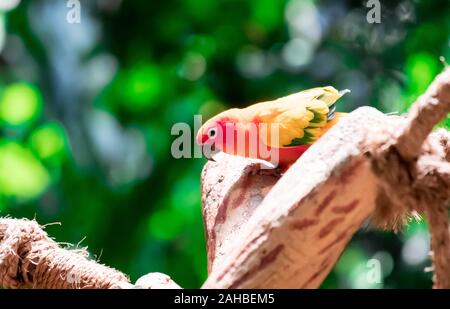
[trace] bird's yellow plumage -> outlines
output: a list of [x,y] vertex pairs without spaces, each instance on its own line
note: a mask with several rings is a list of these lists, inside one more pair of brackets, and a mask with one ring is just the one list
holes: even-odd
[[[287,147],[313,143],[318,139],[323,132],[323,128],[327,126],[328,121],[331,120],[330,109],[338,99],[342,96],[344,92],[339,92],[334,87],[329,86],[310,89],[285,97],[272,101],[255,104],[241,110],[240,114],[246,118],[266,125],[262,126],[261,137],[269,147]],[[271,132],[278,132],[278,138],[275,138]]]

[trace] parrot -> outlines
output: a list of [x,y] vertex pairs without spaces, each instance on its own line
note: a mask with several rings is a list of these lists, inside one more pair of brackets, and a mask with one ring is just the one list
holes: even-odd
[[232,155],[263,160],[270,162],[283,170],[287,170],[303,153],[327,131],[339,121],[346,114],[336,112],[336,101],[351,90],[339,91],[331,86],[323,86],[309,89],[274,100],[254,104],[244,108],[234,108],[226,110],[212,117],[201,126],[196,135],[196,143],[203,147],[208,146],[213,150],[218,150]]

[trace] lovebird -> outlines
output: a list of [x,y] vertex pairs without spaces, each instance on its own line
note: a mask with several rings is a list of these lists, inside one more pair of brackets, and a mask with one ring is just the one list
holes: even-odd
[[284,170],[288,168],[315,142],[328,130],[340,120],[346,114],[336,112],[336,101],[350,90],[337,91],[333,86],[326,86],[306,90],[271,101],[254,104],[244,108],[233,108],[222,112],[211,118],[202,125],[196,136],[196,142],[204,147],[209,146],[211,151],[216,149],[232,155],[261,159],[267,161]]

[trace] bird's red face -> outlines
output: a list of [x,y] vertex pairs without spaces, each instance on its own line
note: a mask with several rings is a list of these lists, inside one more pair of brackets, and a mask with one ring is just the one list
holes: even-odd
[[217,153],[219,150],[225,152],[229,152],[229,147],[233,142],[233,138],[235,131],[235,123],[230,118],[225,115],[217,115],[209,120],[202,126],[197,134],[196,139],[197,144],[201,145],[203,153],[207,159],[214,160],[213,155]]
[[218,146],[223,144],[225,139],[225,134],[224,125],[222,121],[214,118],[212,118],[205,123],[200,129],[197,134],[196,139],[197,144],[202,145],[213,145]]

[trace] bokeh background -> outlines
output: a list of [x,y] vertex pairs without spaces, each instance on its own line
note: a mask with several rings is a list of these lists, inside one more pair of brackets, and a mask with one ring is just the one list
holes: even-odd
[[[350,111],[361,105],[371,105],[385,112],[404,112],[443,67],[440,56],[450,59],[450,1],[381,1],[381,24],[369,24],[365,18],[369,10],[364,1],[259,0],[214,0],[156,1],[81,0],[81,23],[67,23],[68,1],[58,0],[29,1],[0,0],[0,216],[35,218],[42,224],[60,222],[62,226],[49,224],[47,231],[59,241],[87,247],[93,257],[128,274],[133,281],[143,274],[154,271],[167,273],[183,287],[199,287],[206,278],[206,259],[199,186],[199,177],[205,159],[173,159],[170,150],[172,141],[171,126],[179,121],[193,124],[193,115],[200,114],[206,118],[227,108],[278,97],[310,87],[330,84],[340,89],[348,88],[353,91],[340,101],[340,111]],[[408,228],[396,235],[364,229],[356,235],[323,285],[324,288],[346,287],[365,288],[431,287],[431,275],[423,271],[430,263],[428,254],[429,238],[425,222],[412,222]],[[366,279],[367,261],[375,257],[382,263],[383,277],[381,283],[370,284]],[[441,125],[450,127],[449,119]]]

